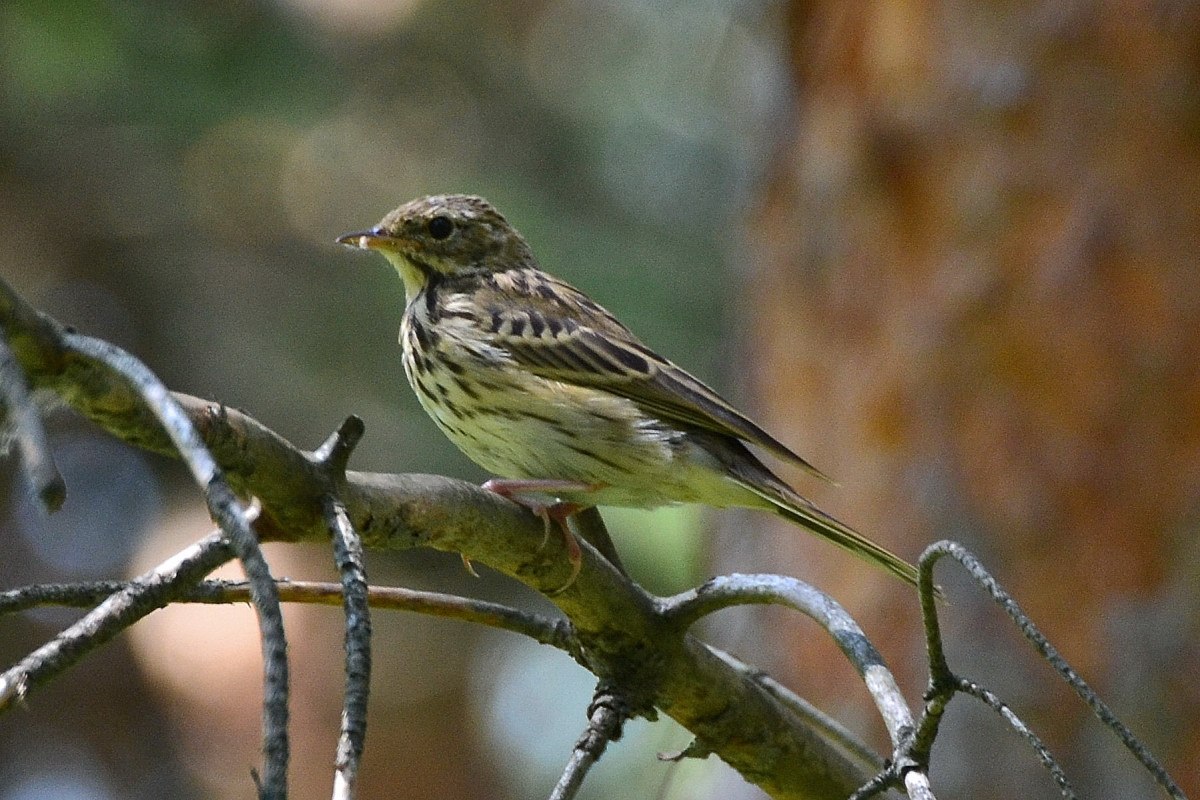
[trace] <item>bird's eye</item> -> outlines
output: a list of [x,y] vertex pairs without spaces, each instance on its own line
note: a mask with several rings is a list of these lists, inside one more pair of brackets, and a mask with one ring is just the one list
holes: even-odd
[[452,234],[454,227],[453,223],[447,216],[435,216],[428,223],[428,230],[431,237],[436,240],[443,240],[447,238]]

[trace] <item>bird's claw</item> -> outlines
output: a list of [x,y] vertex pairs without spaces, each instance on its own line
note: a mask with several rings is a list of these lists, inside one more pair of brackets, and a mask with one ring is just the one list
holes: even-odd
[[582,551],[576,538],[569,528],[569,517],[588,507],[584,504],[567,501],[543,502],[528,496],[532,493],[551,494],[558,492],[586,492],[604,488],[599,484],[588,484],[574,481],[558,480],[521,480],[491,479],[483,484],[482,488],[512,501],[528,509],[543,520],[544,534],[538,549],[544,548],[549,540],[552,525],[556,524],[560,530],[572,570],[567,582],[557,589],[547,592],[548,597],[561,593],[573,585],[582,568]]

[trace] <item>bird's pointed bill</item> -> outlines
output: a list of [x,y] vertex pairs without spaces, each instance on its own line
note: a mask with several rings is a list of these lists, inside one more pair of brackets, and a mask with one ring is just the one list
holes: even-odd
[[344,234],[338,237],[334,242],[350,247],[364,249],[383,250],[392,249],[389,245],[392,238],[373,230],[362,231]]

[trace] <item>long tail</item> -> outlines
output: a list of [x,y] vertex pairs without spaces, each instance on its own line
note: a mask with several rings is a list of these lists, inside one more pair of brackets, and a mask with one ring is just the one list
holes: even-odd
[[789,489],[780,481],[778,486],[761,486],[759,482],[734,477],[736,482],[768,502],[771,510],[790,521],[826,538],[841,547],[914,586],[918,585],[919,573],[917,569],[903,559],[822,511]]

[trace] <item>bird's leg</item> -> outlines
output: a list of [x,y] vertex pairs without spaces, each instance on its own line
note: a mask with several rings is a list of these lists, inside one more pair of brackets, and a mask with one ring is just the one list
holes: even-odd
[[543,548],[549,536],[552,521],[556,523],[561,533],[571,568],[571,573],[566,582],[560,587],[548,593],[551,596],[559,594],[571,586],[577,578],[582,568],[582,552],[577,539],[570,529],[569,524],[569,517],[586,507],[576,503],[566,502],[559,502],[547,507],[541,514],[544,524]]
[[549,537],[552,523],[556,523],[561,533],[572,571],[568,580],[563,586],[548,594],[558,594],[570,587],[577,578],[582,566],[582,552],[577,540],[569,526],[569,517],[590,506],[584,504],[567,501],[544,502],[527,495],[534,494],[544,494],[553,495],[564,492],[592,492],[604,488],[604,484],[592,484],[575,481],[546,479],[490,479],[481,487],[526,508],[543,519],[544,527],[543,548]]
[[603,483],[587,483],[579,481],[552,479],[501,479],[493,478],[482,484],[482,488],[532,509],[534,507],[516,498],[521,495],[538,494],[555,495],[567,492],[594,492],[606,487]]

